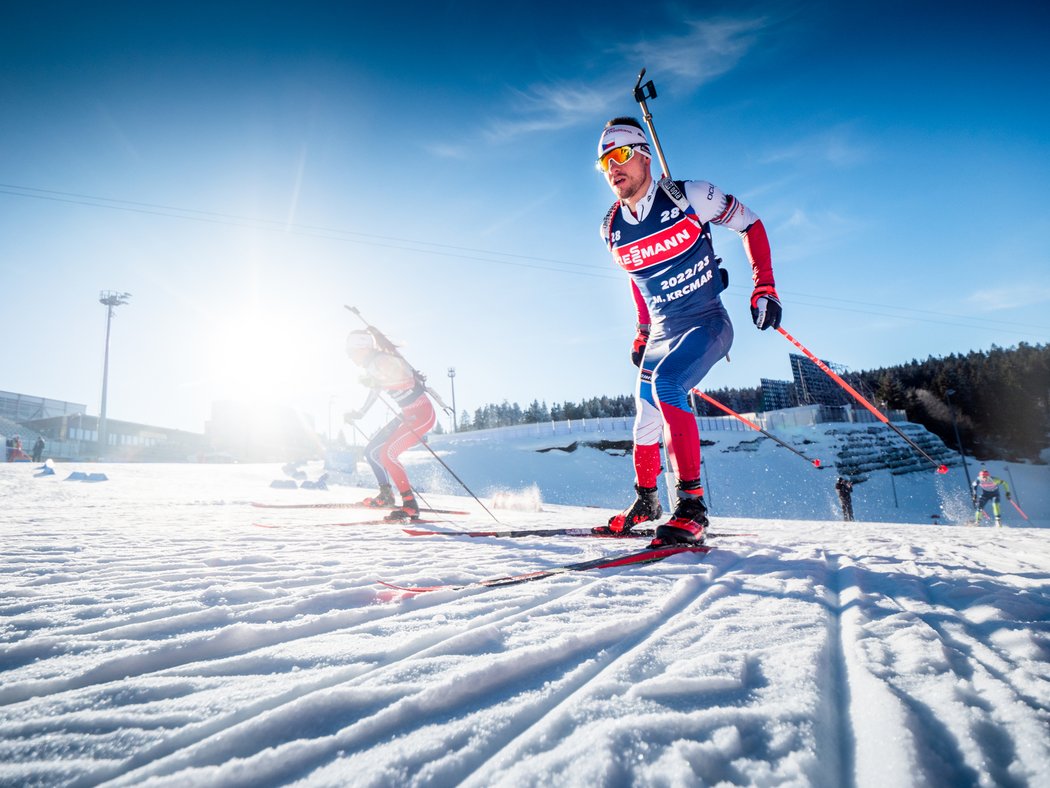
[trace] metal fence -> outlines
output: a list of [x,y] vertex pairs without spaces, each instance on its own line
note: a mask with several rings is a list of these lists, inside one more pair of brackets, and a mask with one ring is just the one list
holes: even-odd
[[[634,416],[618,416],[559,420],[466,431],[441,435],[431,434],[427,440],[433,444],[448,440],[508,440],[513,438],[532,437],[537,438],[608,433],[622,435],[633,431]],[[812,405],[757,414],[751,413],[740,415],[764,429],[774,431],[778,428],[815,426],[820,423],[842,422],[851,423],[876,423],[877,419],[868,411],[850,406],[826,406]],[[733,416],[718,417],[696,417],[700,433],[717,431],[726,432],[746,432],[753,429]],[[890,421],[905,421],[904,411],[891,411],[887,414]]]
[[[630,435],[633,429],[634,416],[622,416],[620,417],[601,417],[542,422],[459,432],[450,434],[428,436],[428,441],[433,444],[444,439],[466,439],[505,440],[514,438],[529,437],[541,438],[554,436],[593,435],[605,433],[621,435]],[[698,426],[701,432],[710,431],[747,431],[751,429],[733,417],[697,417]]]

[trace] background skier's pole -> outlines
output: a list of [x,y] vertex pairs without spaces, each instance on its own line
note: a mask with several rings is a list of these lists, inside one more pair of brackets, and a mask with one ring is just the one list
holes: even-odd
[[918,453],[934,465],[938,474],[948,473],[948,465],[940,464],[913,441],[902,431],[889,421],[887,417],[879,411],[858,392],[782,327],[777,327],[777,331],[802,352],[816,365],[873,414],[880,421],[893,430],[911,446]]
[[693,388],[693,392],[705,400],[729,415],[737,419],[751,428],[761,433],[783,447],[810,463],[817,468],[821,468],[821,459],[809,459],[804,454],[750,420],[727,407],[703,392]]
[[1009,501],[1023,518],[1028,522],[1029,518],[1017,503],[1010,497]]
[[643,86],[642,81],[646,71],[643,67],[638,77],[633,93],[635,99],[639,104],[643,113],[643,119],[648,129],[665,178],[670,178],[670,172],[652,120],[652,115],[647,106],[646,98],[657,98],[655,86],[651,79]]
[[[463,488],[486,512],[497,524],[502,524],[471,490],[466,484],[440,457],[419,434],[406,423],[402,422],[417,439],[420,444],[428,451]],[[400,416],[400,411],[390,404],[386,397],[382,395],[381,399],[388,409],[396,415]]]

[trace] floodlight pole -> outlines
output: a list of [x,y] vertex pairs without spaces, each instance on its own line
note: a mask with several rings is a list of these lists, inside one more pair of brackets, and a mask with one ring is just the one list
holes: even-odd
[[100,303],[107,306],[107,320],[104,359],[104,367],[101,400],[100,415],[98,423],[98,451],[100,458],[108,446],[107,419],[108,372],[109,360],[109,350],[111,330],[111,324],[115,307],[126,303],[131,294],[112,291],[101,291],[99,299]]
[[458,432],[457,416],[455,396],[454,380],[456,372],[454,367],[448,367],[448,376],[450,379],[452,402],[453,432]]

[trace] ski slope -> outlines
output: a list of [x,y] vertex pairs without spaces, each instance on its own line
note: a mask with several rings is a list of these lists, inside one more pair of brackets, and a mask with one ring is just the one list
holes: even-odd
[[[361,510],[255,508],[249,503],[326,503],[360,498],[364,489],[276,490],[268,485],[283,474],[278,466],[114,465],[78,467],[106,471],[107,482],[66,481],[66,465],[51,477],[22,464],[0,466],[2,565],[0,589],[0,786],[44,786],[801,785],[824,786],[984,785],[1045,786],[1050,769],[1050,547],[1047,529],[897,522],[858,494],[858,515],[872,518],[848,526],[831,518],[720,515],[713,517],[716,530],[750,535],[716,539],[713,552],[629,569],[570,574],[505,588],[407,594],[382,587],[376,580],[415,584],[459,583],[595,558],[641,545],[601,539],[413,537],[392,525],[332,525],[373,517]],[[484,504],[507,527],[590,527],[611,511],[536,501],[544,486],[532,455],[552,463],[549,473],[580,494],[584,483],[569,478],[576,467],[616,485],[627,460],[601,452],[537,452],[503,443],[504,494],[494,495],[486,478]],[[436,523],[441,529],[491,529],[494,519],[468,497],[430,491],[430,505],[474,512]],[[484,449],[447,444],[440,453],[468,468]],[[417,479],[437,464],[419,451],[410,471]],[[760,481],[737,471],[742,490]]]

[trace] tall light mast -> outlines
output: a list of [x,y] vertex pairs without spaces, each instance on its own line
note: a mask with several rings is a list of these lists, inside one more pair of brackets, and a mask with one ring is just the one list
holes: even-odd
[[111,325],[115,307],[125,304],[130,297],[130,293],[120,293],[113,291],[101,291],[99,299],[100,303],[107,306],[107,322],[105,344],[103,380],[102,386],[100,415],[98,425],[98,438],[99,456],[101,457],[108,447],[108,438],[106,421],[107,414],[108,372]]

